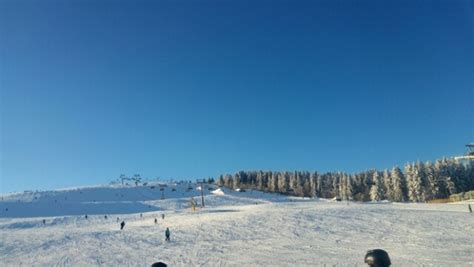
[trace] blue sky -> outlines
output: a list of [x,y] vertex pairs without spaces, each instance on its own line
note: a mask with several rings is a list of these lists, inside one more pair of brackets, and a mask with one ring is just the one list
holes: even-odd
[[474,141],[474,4],[470,1],[303,1],[296,3],[289,1],[0,1],[1,170],[0,192],[105,183],[123,174],[139,173],[144,177],[195,179],[244,170],[338,170],[352,172],[374,168],[383,169],[417,160],[430,160],[463,153],[465,143]]

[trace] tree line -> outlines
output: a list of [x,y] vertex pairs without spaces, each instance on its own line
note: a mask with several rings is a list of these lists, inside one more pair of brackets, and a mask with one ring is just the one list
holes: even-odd
[[396,166],[389,170],[379,171],[375,169],[353,174],[342,172],[328,172],[324,173],[303,171],[288,172],[256,171],[240,171],[234,174],[220,175],[216,182],[219,185],[232,189],[251,189],[303,197],[338,198],[344,200],[367,201],[377,201],[386,200],[398,202],[423,202],[433,199],[446,198],[453,194],[474,190],[474,164],[464,165],[452,159],[443,158],[434,162],[420,162],[408,163],[404,166],[404,170]]

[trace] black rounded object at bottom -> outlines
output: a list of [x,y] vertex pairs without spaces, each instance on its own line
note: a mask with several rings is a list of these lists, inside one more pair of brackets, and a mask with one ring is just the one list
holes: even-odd
[[370,250],[366,252],[365,259],[365,263],[372,267],[387,267],[391,265],[391,262],[388,254],[385,250],[379,249],[373,249],[375,250]]

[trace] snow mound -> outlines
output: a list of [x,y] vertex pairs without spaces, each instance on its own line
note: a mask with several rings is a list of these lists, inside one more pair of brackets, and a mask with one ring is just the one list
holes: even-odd
[[216,195],[220,195],[221,196],[225,195],[223,191],[221,191],[223,190],[219,188],[211,192],[212,194]]

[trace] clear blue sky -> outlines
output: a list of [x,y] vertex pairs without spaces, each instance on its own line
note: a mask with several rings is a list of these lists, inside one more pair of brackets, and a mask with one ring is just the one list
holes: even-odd
[[416,160],[429,160],[464,153],[464,144],[474,141],[474,6],[472,1],[302,1],[297,4],[286,1],[24,1],[0,1],[1,171],[0,192],[105,183],[123,174],[139,173],[144,177],[195,179],[244,170],[338,170],[352,172],[375,168],[381,169]]

